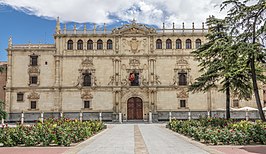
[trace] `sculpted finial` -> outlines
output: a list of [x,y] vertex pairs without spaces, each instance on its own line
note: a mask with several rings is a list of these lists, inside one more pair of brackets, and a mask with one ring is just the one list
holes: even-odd
[[132,21],[131,20],[132,24],[136,24],[136,19],[134,17]]
[[84,24],[84,30],[83,28],[84,32],[85,34],[87,30],[86,25],[87,24]]
[[64,32],[66,35],[66,22],[64,25]]
[[10,36],[8,42],[8,48],[12,48],[12,36]]
[[57,17],[56,26],[56,34],[60,34],[61,29],[60,28],[60,22],[59,17]]
[[94,23],[94,29],[93,30],[95,35],[96,33],[96,23]]

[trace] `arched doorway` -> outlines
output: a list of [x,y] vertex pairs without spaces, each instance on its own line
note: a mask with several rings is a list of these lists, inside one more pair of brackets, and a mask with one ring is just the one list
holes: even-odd
[[127,106],[127,119],[130,120],[142,120],[143,118],[143,106],[142,99],[141,99],[137,97],[130,97],[132,98],[128,99]]

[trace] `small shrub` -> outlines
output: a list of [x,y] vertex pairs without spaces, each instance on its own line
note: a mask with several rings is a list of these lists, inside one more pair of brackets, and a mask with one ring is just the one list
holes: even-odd
[[71,120],[61,118],[63,119],[47,119],[42,123],[38,122],[36,125],[28,126],[19,125],[15,128],[5,127],[0,128],[0,143],[2,143],[6,146],[14,146],[18,145],[33,146],[39,145],[44,146],[55,145],[66,146],[70,146],[71,143],[76,143],[82,141],[96,133],[104,128],[104,123],[97,121],[89,121],[81,122],[77,120]]
[[219,118],[202,118],[198,120],[189,120],[185,121],[177,120],[172,120],[169,124],[168,122],[168,127],[172,130],[181,134],[191,137],[196,140],[202,142],[216,145],[219,144],[227,145],[228,144],[242,145],[249,144],[252,142],[259,144],[266,144],[266,123],[260,121],[252,122],[246,121],[234,122],[231,120],[227,120]]

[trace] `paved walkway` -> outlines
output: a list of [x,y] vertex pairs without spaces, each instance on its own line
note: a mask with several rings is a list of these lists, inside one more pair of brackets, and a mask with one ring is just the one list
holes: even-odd
[[190,142],[183,139],[178,136],[173,132],[165,128],[164,129],[165,125],[155,124],[119,124],[115,125],[108,125],[108,129],[75,147],[64,153],[68,154],[72,154],[76,153],[81,154],[117,154],[179,154],[205,154],[209,153],[195,145]]

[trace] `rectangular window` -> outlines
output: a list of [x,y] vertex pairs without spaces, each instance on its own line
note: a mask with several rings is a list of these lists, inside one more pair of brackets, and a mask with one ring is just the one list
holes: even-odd
[[30,79],[30,84],[37,84],[38,80],[38,77],[36,76],[31,76]]
[[90,101],[84,101],[84,108],[90,108]]
[[84,81],[83,82],[83,86],[91,86],[91,73],[86,73],[82,74],[85,75],[83,77]]
[[31,66],[37,66],[38,64],[38,56],[37,56],[33,55],[35,56],[30,56],[31,60]]
[[33,109],[37,109],[37,102],[35,101],[31,101],[30,108]]
[[183,86],[187,85],[187,73],[178,73],[179,81],[179,85]]
[[239,106],[239,100],[235,99],[234,101],[233,99],[233,106],[234,108],[238,108]]
[[185,108],[186,106],[186,100],[180,100],[180,106],[181,108]]
[[23,101],[24,95],[24,93],[17,93],[17,101]]

